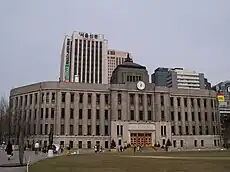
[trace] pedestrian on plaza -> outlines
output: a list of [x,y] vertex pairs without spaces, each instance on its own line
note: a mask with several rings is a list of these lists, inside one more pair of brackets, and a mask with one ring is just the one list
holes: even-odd
[[10,144],[10,140],[8,143],[5,151],[7,152],[8,159],[9,161],[12,156],[13,154],[12,151],[13,153],[13,148],[11,142]]
[[38,140],[35,144],[35,154],[38,155],[38,151],[40,146],[38,142]]

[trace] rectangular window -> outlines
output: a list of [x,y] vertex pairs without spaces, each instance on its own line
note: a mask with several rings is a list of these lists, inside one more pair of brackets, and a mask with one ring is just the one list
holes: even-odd
[[96,111],[96,119],[99,120],[100,118],[100,110],[98,108]]
[[45,135],[48,135],[48,124],[45,124]]
[[61,118],[64,119],[65,117],[65,108],[62,108],[61,111]]
[[188,114],[189,113],[185,112],[185,121],[188,121]]
[[180,98],[178,96],[177,101],[177,106],[180,107]]
[[87,128],[87,135],[91,135],[91,125],[88,125]]
[[120,129],[120,135],[123,136],[123,126],[121,124]]
[[74,135],[74,127],[75,126],[71,125],[69,127],[69,135]]
[[89,150],[92,146],[91,145],[91,141],[87,141],[87,147]]
[[192,126],[193,134],[194,136],[196,133],[196,131],[195,126]]
[[194,140],[194,146],[197,147],[197,140]]
[[192,117],[192,121],[195,121],[195,117],[194,112],[191,113]]
[[151,106],[152,102],[152,95],[147,95],[147,105],[150,106]]
[[38,93],[35,93],[35,104],[39,103],[38,102]]
[[143,121],[144,120],[143,111],[139,111],[139,120]]
[[97,94],[96,97],[96,104],[100,104],[100,94]]
[[175,126],[171,126],[171,131],[172,135],[175,135]]
[[213,134],[216,135],[216,128],[217,127],[213,126]]
[[109,103],[109,97],[106,93],[105,95],[105,104],[108,105]]
[[148,120],[151,121],[152,119],[152,113],[149,109],[148,114]]
[[50,124],[50,132],[53,133],[54,133],[54,124]]
[[130,105],[134,105],[134,94],[130,94]]
[[80,93],[79,96],[79,103],[83,103],[83,93]]
[[179,126],[179,135],[182,135],[182,126]]
[[207,106],[207,101],[208,100],[204,99],[204,108],[208,107]]
[[88,94],[88,104],[91,104],[92,102],[92,94]]
[[91,109],[88,109],[88,119],[91,119]]
[[186,126],[186,135],[189,135],[189,128],[190,127]]
[[215,121],[215,116],[213,111],[212,114],[212,121]]
[[182,113],[178,112],[178,121],[181,121],[181,114]]
[[40,124],[40,135],[44,134],[43,133],[43,126],[44,125]]
[[105,120],[108,120],[108,110],[106,108],[105,113]]
[[82,119],[83,114],[81,113],[83,113],[82,109],[79,109],[79,119]]
[[74,117],[74,109],[72,108],[70,108],[70,119],[73,119]]
[[134,110],[130,110],[130,120],[135,120],[134,114]]
[[191,98],[191,107],[194,107],[194,100],[195,99]]
[[204,140],[201,140],[201,147],[205,146],[204,145]]
[[82,149],[82,141],[78,141],[78,145],[79,149]]
[[55,111],[54,113],[54,108],[51,108],[51,119],[54,119],[54,115]]
[[175,120],[174,115],[174,111],[171,111],[171,121],[174,121]]
[[41,117],[40,115],[41,119],[43,119],[43,115],[44,111],[43,113],[43,108],[41,108]]
[[119,125],[117,125],[117,135],[118,137],[120,132],[119,131]]
[[107,141],[105,141],[105,148],[108,149],[109,147],[109,142]]
[[46,95],[46,103],[49,103],[49,92],[47,92]]
[[173,140],[173,147],[176,148],[176,140]]
[[100,125],[96,125],[96,135],[99,136],[100,134]]
[[55,101],[55,93],[54,92],[52,93],[51,102],[54,103]]
[[201,121],[201,112],[198,112],[198,120]]
[[108,126],[109,125],[105,125],[105,136],[108,136],[109,135]]
[[118,120],[122,120],[122,111],[120,110],[118,110]]
[[208,121],[208,114],[209,113],[205,112],[205,121]]
[[46,110],[45,118],[48,119],[49,115],[49,109],[47,107]]
[[82,125],[79,125],[78,128],[78,135],[81,136],[82,134]]
[[162,94],[160,98],[161,104],[161,106],[164,106],[164,96]]
[[143,105],[143,95],[141,94],[139,94],[139,105]]
[[164,128],[165,127],[161,126],[161,136],[164,136]]
[[184,106],[187,107],[187,98],[184,98]]
[[164,111],[161,111],[161,121],[165,121],[165,116]]
[[207,125],[206,127],[206,135],[210,134],[209,133],[209,129]]
[[121,94],[118,94],[118,101],[117,99],[119,105],[120,104],[122,103],[122,98]]
[[197,106],[200,107],[200,99],[198,97],[197,102]]
[[180,140],[180,147],[183,147],[184,144],[182,143],[184,143],[183,140]]
[[65,99],[66,93],[62,93],[61,96],[62,94],[62,103],[66,102],[65,101]]
[[166,126],[164,126],[164,136],[166,136]]
[[72,104],[74,101],[74,93],[70,93],[70,98],[72,100],[70,100]]
[[65,133],[65,131],[64,124],[61,124],[61,128],[60,135],[64,135]]
[[170,97],[170,104],[173,108],[174,105],[174,102],[173,97]]

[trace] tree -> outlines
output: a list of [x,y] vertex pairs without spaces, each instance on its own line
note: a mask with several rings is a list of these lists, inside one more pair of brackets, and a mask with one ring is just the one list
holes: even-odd
[[116,146],[116,143],[113,139],[111,142],[111,147],[113,150]]
[[221,135],[223,139],[224,143],[224,147],[228,148],[229,147],[228,142],[230,139],[230,115],[221,115],[221,126],[222,130],[221,131]]
[[9,135],[9,128],[10,128],[9,124],[10,120],[9,115],[9,106],[7,100],[3,97],[1,97],[0,102],[0,144],[2,141],[6,141],[6,136]]
[[166,152],[168,152],[168,147],[172,146],[172,144],[170,140],[168,139],[166,143]]

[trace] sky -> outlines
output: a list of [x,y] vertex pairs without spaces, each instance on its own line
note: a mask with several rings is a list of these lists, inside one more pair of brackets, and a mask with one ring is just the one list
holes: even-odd
[[0,0],[0,96],[8,97],[12,88],[38,82],[50,80],[58,80],[60,68],[60,57],[62,45],[65,35],[71,35],[73,31],[79,31],[104,34],[108,42],[109,48],[131,52],[135,62],[146,66],[150,76],[157,67],[182,67],[204,73],[213,85],[221,81],[230,80],[230,9],[230,0],[124,0],[35,0]]

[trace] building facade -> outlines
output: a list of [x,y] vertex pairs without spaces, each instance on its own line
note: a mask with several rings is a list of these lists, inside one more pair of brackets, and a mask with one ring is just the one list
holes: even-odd
[[99,144],[105,148],[109,148],[112,140],[118,145],[125,145],[130,144],[133,146],[141,145],[147,147],[153,146],[158,143],[161,145],[165,145],[168,138],[172,143],[172,149],[179,149],[183,150],[209,148],[218,148],[220,145],[220,129],[219,116],[217,111],[216,96],[216,92],[212,90],[199,89],[201,90],[177,89],[162,87],[158,87],[148,81],[148,73],[145,67],[132,62],[130,58],[122,64],[117,66],[111,77],[111,84],[88,84],[84,83],[44,82],[18,88],[11,90],[10,99],[10,106],[12,129],[12,133],[14,136],[14,141],[17,142],[18,134],[22,126],[25,126],[26,139],[30,143],[40,140],[42,144],[47,144],[49,131],[54,132],[54,143],[79,148],[92,148],[95,144]]
[[204,79],[204,74],[202,73],[197,73],[194,71],[189,70],[182,68],[157,68],[153,74],[151,76],[152,83],[154,83],[158,86],[166,86],[170,88],[189,89],[211,89],[211,85],[205,77]]
[[104,84],[108,84],[108,72],[107,51],[108,41],[105,39],[103,34],[94,34],[82,32],[73,32],[72,36],[66,36],[64,40],[61,56],[60,79],[60,81],[65,82],[74,82],[87,83]]
[[126,59],[129,53],[130,58],[132,58],[129,52],[120,51],[111,49],[110,48],[107,52],[108,69],[108,83],[110,83],[110,80],[113,72],[117,66],[123,63]]

